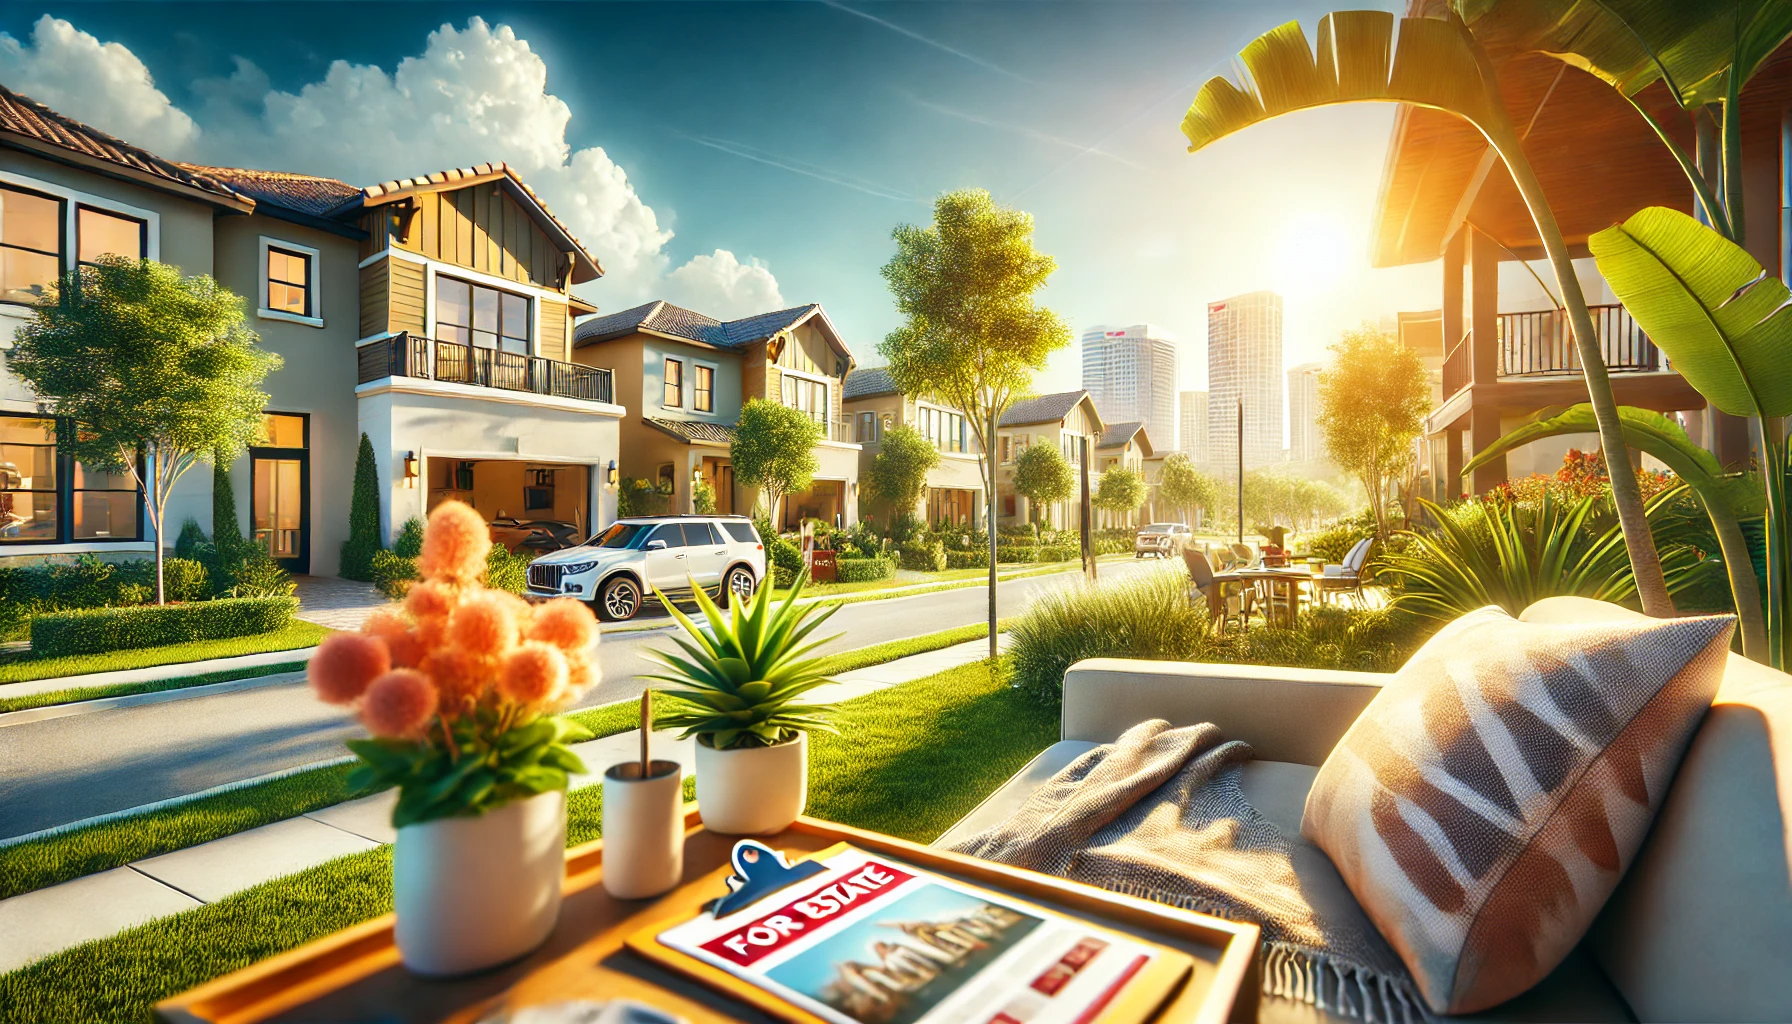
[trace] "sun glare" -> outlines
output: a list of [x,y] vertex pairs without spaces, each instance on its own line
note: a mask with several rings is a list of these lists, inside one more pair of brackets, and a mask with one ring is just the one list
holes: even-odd
[[1327,216],[1309,214],[1284,223],[1275,249],[1276,269],[1282,291],[1290,294],[1324,292],[1335,288],[1350,270],[1353,262],[1362,258],[1350,232],[1338,219]]

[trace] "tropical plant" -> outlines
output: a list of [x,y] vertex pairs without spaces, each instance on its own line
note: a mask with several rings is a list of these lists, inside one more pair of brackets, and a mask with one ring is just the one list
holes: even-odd
[[81,425],[58,436],[58,449],[91,469],[129,474],[141,495],[154,542],[156,602],[165,601],[163,575],[166,511],[173,490],[188,470],[206,459],[233,459],[259,436],[269,396],[258,388],[269,373],[281,366],[281,358],[258,348],[259,337],[245,324],[244,301],[207,275],[183,278],[176,267],[154,261],[102,255],[96,263],[79,265],[61,277],[56,298],[34,308],[32,319],[18,330],[6,362],[11,372],[55,406],[57,414]]
[[376,456],[369,435],[361,433],[352,484],[348,536],[341,548],[339,574],[346,579],[366,582],[371,580],[371,562],[374,552],[384,549],[379,528],[380,500]]
[[592,737],[589,730],[555,713],[576,701],[595,680],[596,622],[588,605],[564,598],[537,605],[480,585],[491,543],[485,520],[464,503],[448,501],[431,511],[418,564],[421,580],[409,588],[403,604],[378,608],[359,631],[330,634],[309,662],[309,679],[318,697],[328,703],[353,705],[372,737],[346,742],[361,762],[350,776],[351,787],[400,788],[392,820],[394,828],[441,818],[477,816],[514,801],[567,786],[569,775],[586,769],[567,744]]
[[[1741,476],[1725,474],[1713,454],[1692,442],[1678,423],[1657,412],[1629,407],[1619,407],[1627,444],[1663,462],[1695,495],[1710,521],[1721,552],[1739,622],[1744,655],[1757,661],[1768,662],[1767,640],[1758,579],[1736,509],[1747,504],[1753,484]],[[1584,404],[1544,409],[1485,449],[1464,467],[1465,472],[1534,441],[1546,438],[1587,432],[1592,429],[1592,409]]]
[[1417,352],[1400,343],[1393,335],[1367,324],[1347,332],[1331,347],[1333,362],[1318,374],[1318,424],[1329,459],[1358,477],[1367,494],[1379,538],[1385,541],[1389,533],[1387,501],[1388,483],[1403,481],[1415,468],[1414,441],[1421,436],[1431,397],[1430,378]]
[[1013,487],[1016,494],[1028,500],[1030,521],[1040,508],[1069,499],[1075,484],[1075,478],[1070,465],[1056,446],[1048,444],[1034,444],[1026,447],[1014,458]]
[[707,480],[700,477],[693,480],[692,491],[692,509],[695,514],[702,515],[714,515],[717,510],[717,504],[715,487]]
[[[1466,501],[1449,510],[1420,498],[1420,505],[1435,523],[1434,531],[1409,532],[1404,550],[1385,553],[1381,570],[1399,580],[1393,604],[1401,610],[1432,619],[1449,620],[1483,606],[1498,605],[1515,616],[1541,598],[1572,595],[1628,604],[1636,598],[1636,585],[1618,527],[1595,528],[1605,499],[1596,496],[1563,502],[1547,492],[1536,507],[1499,501]],[[1666,550],[1663,561],[1670,593],[1693,587],[1711,566],[1691,547],[1675,545]],[[1669,513],[1681,487],[1659,493],[1646,504],[1652,528]]]
[[1185,522],[1193,522],[1197,510],[1211,509],[1218,499],[1218,485],[1212,478],[1199,471],[1185,454],[1178,452],[1166,457],[1160,470],[1158,489],[1160,497],[1166,506],[1182,516]]
[[749,601],[733,601],[726,612],[716,607],[700,586],[691,590],[708,627],[700,626],[655,588],[656,595],[689,636],[673,638],[685,655],[650,648],[648,655],[669,670],[646,678],[674,684],[677,688],[665,692],[675,703],[657,720],[716,750],[772,746],[794,739],[797,732],[817,730],[836,731],[826,719],[826,707],[796,702],[802,695],[830,681],[823,669],[824,658],[809,655],[836,636],[810,641],[809,636],[840,606],[821,608],[799,604],[805,580],[799,575],[782,603],[774,605],[771,587],[761,587]]
[[1028,392],[1033,373],[1044,369],[1049,354],[1070,344],[1070,330],[1054,312],[1034,304],[1034,296],[1056,267],[1052,258],[1033,248],[1033,219],[1023,211],[997,206],[985,190],[964,190],[942,194],[936,201],[932,226],[899,225],[893,232],[898,251],[882,270],[905,322],[879,345],[897,389],[905,395],[935,398],[962,412],[982,455],[979,464],[987,500],[986,530],[992,544],[988,578],[989,658],[997,658],[996,553],[993,546],[997,523],[997,423],[1013,401]]
[[865,482],[870,491],[890,504],[893,518],[913,517],[925,490],[927,474],[939,464],[940,456],[937,447],[915,428],[904,425],[890,428],[883,433],[879,450],[873,461]]
[[[1204,84],[1181,124],[1193,152],[1237,131],[1281,114],[1326,105],[1362,101],[1400,102],[1426,106],[1464,118],[1482,134],[1501,159],[1533,219],[1556,278],[1599,429],[1601,448],[1609,466],[1624,467],[1628,458],[1600,345],[1569,250],[1505,106],[1488,52],[1453,12],[1441,17],[1403,17],[1396,45],[1393,15],[1369,10],[1327,14],[1318,22],[1319,46],[1317,57],[1298,22],[1288,22],[1247,45],[1239,57],[1251,81],[1241,88],[1219,76]],[[1673,609],[1638,487],[1630,473],[1612,472],[1613,496],[1626,550],[1633,565],[1643,609],[1653,616],[1671,615]]]
[[763,492],[771,518],[778,519],[783,496],[807,490],[820,464],[812,448],[823,436],[821,426],[801,410],[756,397],[743,405],[730,448],[730,457],[737,479]]
[[1144,503],[1146,496],[1146,484],[1141,473],[1123,465],[1115,465],[1105,470],[1100,476],[1097,488],[1091,498],[1091,504],[1117,518],[1123,518],[1129,515]]

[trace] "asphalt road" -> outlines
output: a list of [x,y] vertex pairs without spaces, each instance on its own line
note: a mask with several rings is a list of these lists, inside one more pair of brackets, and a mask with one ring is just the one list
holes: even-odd
[[[342,709],[320,704],[302,682],[64,717],[0,728],[0,839],[343,755],[342,741],[362,732]],[[984,620],[988,593],[981,587],[841,605],[822,630],[842,634],[821,649],[826,652],[853,649]],[[582,707],[638,696],[655,664],[643,656],[650,647],[672,647],[667,635],[677,628],[668,618],[666,628],[605,635],[600,644],[604,680],[580,703]],[[998,587],[1000,615],[1019,613],[1030,594],[1077,579],[1069,573],[1002,582]],[[1103,564],[1103,574],[1138,571],[1137,564]]]

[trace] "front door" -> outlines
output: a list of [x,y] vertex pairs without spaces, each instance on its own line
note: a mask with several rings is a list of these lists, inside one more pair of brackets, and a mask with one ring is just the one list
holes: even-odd
[[264,445],[250,448],[252,467],[252,535],[286,571],[299,574],[309,573],[309,481],[308,416],[269,414],[266,418]]
[[734,494],[734,473],[731,463],[726,460],[709,457],[704,457],[701,464],[701,471],[705,480],[715,491],[715,513],[721,515],[731,515],[735,513]]

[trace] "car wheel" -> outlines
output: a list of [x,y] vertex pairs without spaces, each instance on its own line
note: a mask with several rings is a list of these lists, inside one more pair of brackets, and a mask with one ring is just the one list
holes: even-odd
[[601,589],[598,602],[598,616],[606,621],[622,621],[632,618],[639,610],[642,604],[642,592],[640,586],[631,576],[616,576],[607,581]]
[[721,590],[722,606],[727,607],[736,599],[745,601],[751,598],[756,588],[755,580],[751,571],[743,566],[735,566],[728,571],[724,578]]

